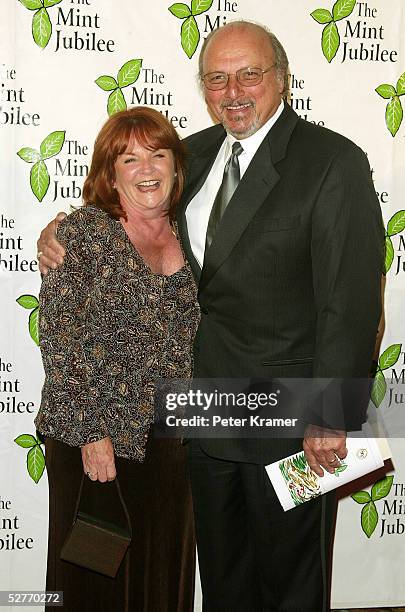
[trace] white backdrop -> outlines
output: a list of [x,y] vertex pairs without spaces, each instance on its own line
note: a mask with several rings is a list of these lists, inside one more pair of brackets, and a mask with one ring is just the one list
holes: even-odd
[[[2,0],[0,27],[0,315],[0,589],[44,589],[47,529],[47,486],[42,449],[35,437],[33,419],[37,411],[43,377],[40,356],[36,341],[36,301],[40,282],[35,261],[35,242],[40,230],[56,213],[80,202],[80,193],[95,136],[110,111],[140,103],[151,105],[165,113],[183,137],[211,123],[196,82],[197,58],[203,37],[214,27],[234,19],[248,18],[267,24],[283,42],[290,59],[293,106],[302,117],[341,132],[359,144],[368,154],[389,237],[388,248],[390,255],[386,297],[387,325],[381,349],[391,356],[382,363],[389,387],[395,376],[403,379],[405,370],[403,305],[405,269],[405,217],[403,196],[405,185],[405,123],[401,117],[405,98],[405,41],[400,35],[405,26],[404,0],[338,0],[334,5],[332,0],[196,0],[173,4],[168,0]],[[398,577],[398,568],[405,566],[402,501],[405,497],[405,459],[401,439],[394,442],[395,479],[385,480],[380,497],[368,487],[370,501],[360,504],[349,497],[340,504],[333,576],[333,603],[339,607],[405,604],[405,582]],[[361,513],[364,506],[375,517],[371,501],[378,516],[362,526]]]

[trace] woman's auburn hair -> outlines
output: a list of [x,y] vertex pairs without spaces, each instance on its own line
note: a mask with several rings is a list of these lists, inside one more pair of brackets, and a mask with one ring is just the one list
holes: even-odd
[[175,212],[184,187],[185,148],[172,124],[159,112],[148,107],[140,106],[116,113],[107,120],[96,138],[90,169],[83,186],[83,199],[84,205],[93,205],[106,211],[115,219],[126,218],[126,214],[121,205],[118,192],[113,186],[115,182],[115,170],[114,165],[118,156],[125,152],[130,142],[135,138],[140,145],[152,150],[163,149],[169,149],[173,155],[176,175],[170,198],[168,213],[170,220],[175,219]]

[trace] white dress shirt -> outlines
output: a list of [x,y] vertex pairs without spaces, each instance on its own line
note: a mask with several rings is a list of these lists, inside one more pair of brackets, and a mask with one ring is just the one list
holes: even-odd
[[[186,212],[187,225],[191,248],[196,259],[202,268],[204,257],[206,233],[211,209],[222,180],[225,166],[231,154],[233,143],[238,140],[231,134],[227,134],[204,184],[188,205]],[[244,151],[239,155],[240,177],[242,178],[259,147],[266,136],[281,114],[284,108],[284,102],[282,101],[275,114],[271,116],[265,124],[252,135],[240,141]]]

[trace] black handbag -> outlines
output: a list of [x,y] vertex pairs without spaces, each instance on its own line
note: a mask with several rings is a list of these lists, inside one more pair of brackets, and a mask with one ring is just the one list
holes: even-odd
[[[113,483],[94,483],[90,481],[83,475],[79,490],[73,523],[65,539],[60,555],[61,559],[102,574],[111,578],[115,577],[131,543],[132,531],[129,515],[117,477]],[[100,488],[96,491],[98,507],[106,509],[103,503],[103,487],[114,486],[114,482],[123,513],[123,521],[118,521],[115,517],[112,521],[101,518],[99,513],[94,511],[94,504],[92,510],[86,511],[84,502],[83,487]]]

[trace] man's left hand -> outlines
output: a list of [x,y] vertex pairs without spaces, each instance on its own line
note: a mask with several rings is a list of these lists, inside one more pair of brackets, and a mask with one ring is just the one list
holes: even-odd
[[334,473],[335,468],[339,466],[340,460],[344,459],[347,455],[346,438],[346,432],[341,430],[328,429],[312,425],[308,425],[306,429],[303,443],[303,447],[307,461],[310,467],[321,478],[324,474],[323,468],[330,473]]

